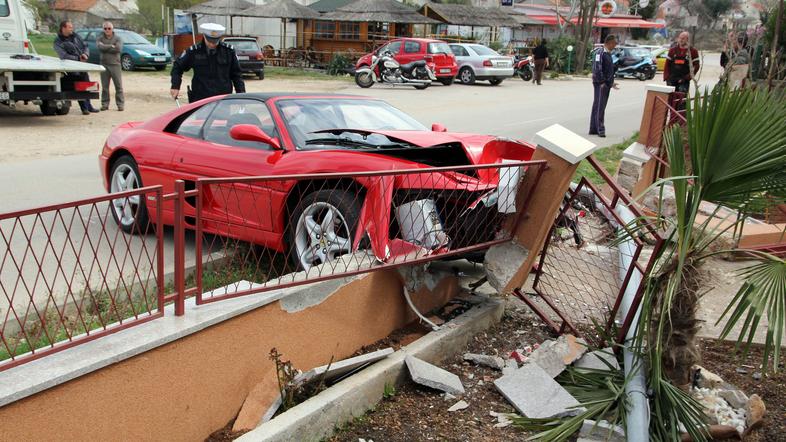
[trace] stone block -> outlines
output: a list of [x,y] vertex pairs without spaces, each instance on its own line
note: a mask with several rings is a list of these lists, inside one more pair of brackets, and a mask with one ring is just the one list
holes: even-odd
[[456,395],[463,395],[465,391],[462,383],[458,376],[445,370],[411,356],[407,356],[405,361],[411,377],[413,381],[421,385]]
[[502,291],[506,286],[510,282],[529,255],[529,251],[521,245],[511,242],[493,246],[487,251],[485,256],[484,265],[489,284],[497,291]]
[[581,413],[584,409],[580,407],[578,401],[554,380],[551,375],[535,364],[526,364],[511,375],[506,375],[494,381],[495,386],[506,399],[522,414],[531,418],[546,418],[572,416]]
[[577,164],[600,148],[595,144],[577,134],[558,124],[554,124],[536,133],[534,141],[540,147],[558,156],[566,161],[570,164]]
[[571,335],[563,335],[555,341],[546,341],[540,345],[538,349],[533,351],[530,355],[527,364],[537,364],[553,378],[560,374],[564,370],[566,365],[570,365],[581,357],[587,350],[586,342]]
[[462,400],[460,400],[448,409],[448,412],[452,412],[459,411],[465,409],[469,407],[468,403]]
[[233,425],[232,431],[252,430],[261,424],[270,420],[282,403],[281,395],[275,375],[272,375],[260,382],[249,392]]
[[758,394],[751,395],[747,404],[746,405],[746,423],[748,428],[756,428],[761,425],[763,419],[766,414],[766,406]]
[[314,368],[299,375],[292,381],[296,383],[306,383],[321,376],[326,381],[342,377],[352,372],[385,358],[395,351],[391,348],[386,348],[366,354],[331,363],[331,364]]
[[593,351],[586,354],[574,363],[574,367],[587,369],[602,370],[619,370],[620,368],[619,364],[613,352],[613,348],[605,348],[605,349]]
[[637,180],[640,178],[640,174],[642,167],[642,163],[626,158],[621,158],[619,165],[619,174],[628,176]]
[[502,370],[505,366],[505,361],[500,357],[496,356],[492,356],[480,354],[467,353],[463,355],[463,360],[472,362],[476,364],[498,370]]
[[595,441],[618,442],[626,442],[626,437],[624,429],[618,426],[610,424],[610,423],[604,420],[599,421],[589,420],[585,419],[579,432],[579,439],[583,439]]
[[736,409],[745,408],[747,403],[749,402],[749,399],[745,393],[737,389],[725,389],[719,391],[718,395],[722,398],[732,407]]
[[720,387],[724,383],[723,379],[719,376],[713,373],[701,366],[698,365],[694,366],[692,371],[694,372],[698,371],[698,374],[693,376],[695,376],[698,387],[703,388],[712,389]]

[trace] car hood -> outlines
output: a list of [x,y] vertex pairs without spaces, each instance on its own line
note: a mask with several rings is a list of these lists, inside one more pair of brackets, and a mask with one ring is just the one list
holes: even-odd
[[128,44],[124,45],[124,48],[137,50],[141,50],[152,54],[155,53],[167,53],[164,49],[152,44],[143,44]]

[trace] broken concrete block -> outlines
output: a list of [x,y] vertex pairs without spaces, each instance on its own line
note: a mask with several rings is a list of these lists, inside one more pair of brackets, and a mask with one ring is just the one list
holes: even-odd
[[505,365],[502,370],[503,376],[515,373],[517,371],[519,367],[517,362],[513,359],[508,359],[505,361]]
[[605,348],[605,349],[593,351],[586,354],[574,363],[574,367],[586,369],[601,370],[608,370],[612,369],[616,371],[620,369],[619,364],[613,352],[613,348]]
[[350,358],[312,369],[297,376],[293,381],[296,385],[306,383],[321,376],[323,380],[327,381],[342,377],[365,366],[383,359],[395,351],[391,348],[385,348],[374,352]]
[[252,430],[261,424],[271,419],[282,403],[281,395],[276,377],[272,375],[259,383],[249,392],[233,425],[232,431]]
[[[701,366],[695,365],[692,369],[697,385],[701,388],[714,389],[719,387],[724,383],[723,379],[719,376],[713,373]],[[697,370],[699,372],[696,374]]]
[[484,266],[489,284],[498,291],[502,291],[515,275],[530,253],[525,247],[515,243],[511,242],[493,246],[485,253]]
[[613,442],[626,442],[626,437],[624,429],[618,426],[610,424],[610,423],[604,420],[599,421],[589,420],[584,420],[579,433],[579,438],[584,438],[590,440]]
[[453,412],[465,409],[469,407],[468,403],[462,400],[460,400],[448,409],[448,412]]
[[538,365],[553,377],[557,376],[564,370],[566,365],[570,365],[582,356],[586,352],[587,348],[586,342],[571,335],[563,335],[555,341],[546,341],[536,350],[529,355],[528,364],[534,363]]
[[490,416],[497,418],[497,423],[492,427],[497,428],[504,428],[512,424],[512,422],[510,419],[511,413],[498,413],[490,410]]
[[554,380],[551,375],[535,364],[526,364],[512,375],[506,375],[494,381],[495,386],[506,399],[522,414],[531,418],[550,418],[577,415],[585,410],[579,406],[579,402]]
[[405,361],[413,381],[422,385],[456,395],[463,395],[465,391],[460,379],[454,374],[421,360],[411,356],[407,356]]
[[758,394],[751,395],[745,408],[746,414],[746,423],[748,428],[756,428],[760,426],[764,417],[766,414],[766,406]]
[[492,356],[480,354],[467,353],[463,355],[463,360],[472,362],[476,364],[498,370],[502,370],[505,366],[505,361],[500,357],[496,356]]
[[719,390],[718,395],[726,401],[732,408],[736,409],[745,408],[747,403],[748,403],[749,399],[745,393],[737,389],[722,389],[724,390]]

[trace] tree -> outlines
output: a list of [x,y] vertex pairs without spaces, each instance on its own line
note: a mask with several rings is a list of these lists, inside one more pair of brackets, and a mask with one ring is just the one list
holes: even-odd
[[[138,0],[137,4],[139,11],[137,14],[129,15],[127,20],[131,27],[149,32],[157,36],[161,31],[161,14],[162,2],[159,0]],[[175,9],[186,9],[196,4],[202,3],[205,0],[165,0],[162,5]]]
[[576,57],[577,62],[576,65],[577,70],[583,69],[582,61],[586,59],[587,55],[587,49],[590,44],[590,39],[594,22],[598,2],[594,0],[578,0],[579,4],[579,12],[575,35],[577,40]]

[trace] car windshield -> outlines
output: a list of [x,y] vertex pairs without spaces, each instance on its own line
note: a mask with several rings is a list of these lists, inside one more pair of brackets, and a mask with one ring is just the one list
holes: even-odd
[[649,49],[643,48],[630,48],[632,49],[628,49],[628,53],[633,57],[643,58],[647,57],[651,57],[651,52]]
[[149,41],[140,35],[134,32],[128,31],[115,31],[120,38],[124,44],[151,44]]
[[[354,141],[346,144],[357,145],[357,133],[319,132],[332,129],[412,131],[423,131],[427,130],[423,125],[401,111],[382,101],[374,100],[344,99],[292,99],[279,101],[277,105],[285,121],[289,132],[296,146],[301,149],[324,148],[331,145],[330,139]],[[374,139],[366,140],[363,144],[386,145],[392,144],[385,136],[373,135]]]
[[448,54],[452,53],[449,46],[443,42],[433,42],[428,44],[428,53],[433,54],[438,54],[443,53]]
[[488,55],[493,56],[498,56],[499,54],[495,51],[485,46],[481,45],[473,45],[469,46],[473,49],[473,51],[479,55],[484,56]]
[[248,51],[259,51],[259,46],[255,40],[226,40],[226,44],[227,43],[232,46],[235,50]]

